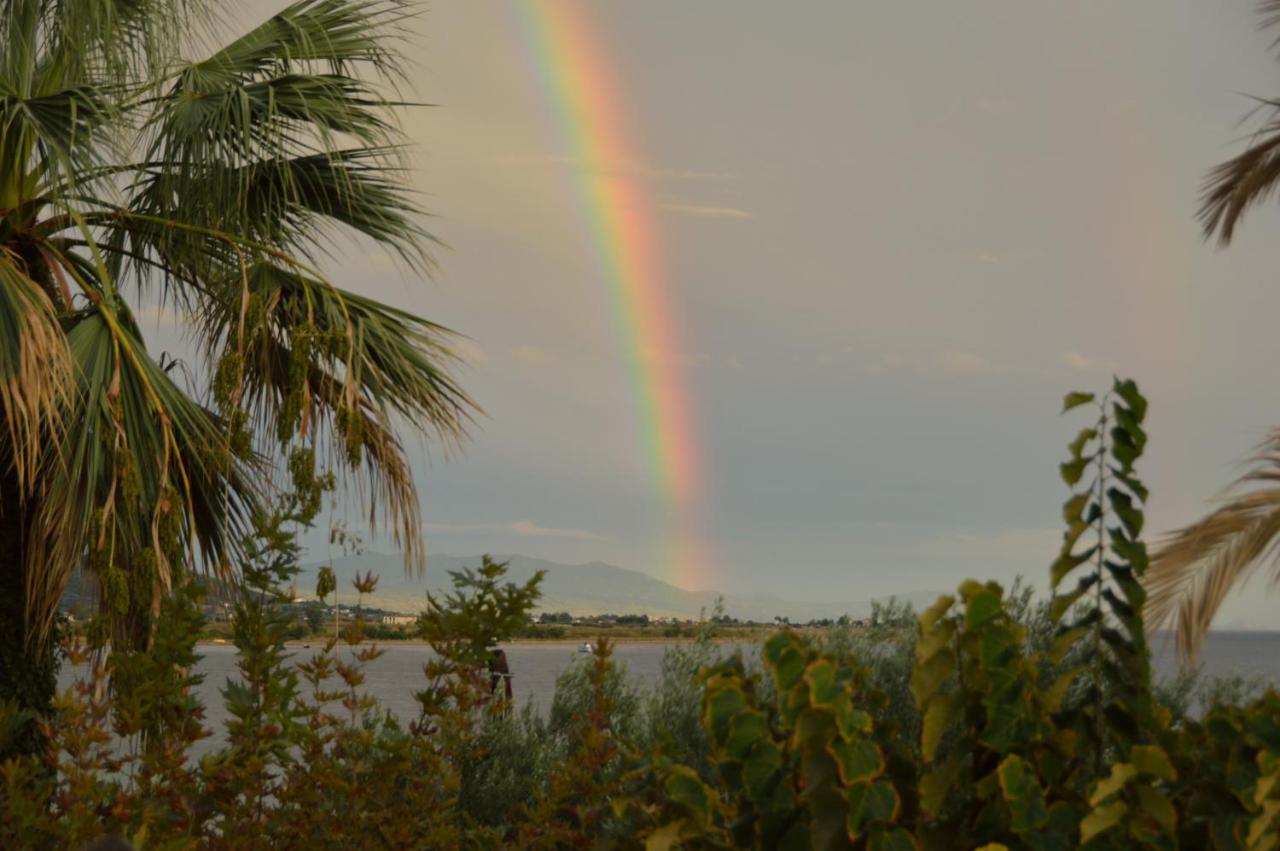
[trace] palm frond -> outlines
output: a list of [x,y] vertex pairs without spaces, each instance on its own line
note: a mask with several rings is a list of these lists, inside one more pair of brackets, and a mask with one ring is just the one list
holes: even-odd
[[26,96],[0,91],[0,193],[5,193],[5,207],[9,209],[36,196],[41,184],[56,180],[78,182],[75,177],[100,165],[103,147],[100,135],[110,118],[109,100],[100,89],[84,85],[35,96]]
[[[364,469],[370,480],[369,509],[372,515],[385,510],[410,565],[418,563],[419,518],[412,475],[391,421],[396,415],[419,431],[433,431],[443,442],[454,443],[464,435],[477,407],[447,370],[457,360],[452,348],[453,333],[436,324],[271,263],[260,262],[246,269],[243,278],[229,280],[220,298],[207,297],[197,330],[211,354],[231,349],[243,352],[243,404],[256,414],[258,429],[330,431],[325,443],[334,448],[339,464]],[[243,295],[253,307],[242,325]]]
[[413,14],[412,4],[399,0],[372,0],[365,2],[350,0],[302,0],[292,4],[249,32],[184,70],[183,75],[187,83],[205,91],[221,89],[250,78],[298,63],[322,63],[336,73],[345,73],[358,63],[384,75],[400,76],[399,58],[390,47],[389,38],[398,35],[401,27]]
[[[86,567],[96,579],[121,641],[145,640],[146,614],[170,582],[179,561],[217,572],[233,560],[250,516],[283,450],[308,440],[357,483],[373,518],[389,523],[413,564],[421,553],[417,490],[398,432],[404,425],[450,444],[460,440],[477,409],[454,380],[453,335],[445,328],[333,286],[318,268],[341,233],[373,242],[428,272],[432,240],[403,174],[402,136],[393,117],[403,76],[398,42],[413,5],[405,0],[300,0],[222,48],[208,51],[201,28],[221,5],[203,0],[0,0],[0,436],[0,462],[12,465],[24,493],[4,496],[21,507],[27,617],[35,638],[43,640],[70,572]],[[160,301],[189,319],[202,362],[179,383],[149,353],[125,298],[157,286]]]
[[[307,434],[328,433],[315,442],[329,449],[335,466],[362,474],[364,480],[355,482],[368,508],[370,528],[389,530],[394,544],[403,550],[406,571],[421,573],[425,566],[417,488],[402,445],[388,416],[363,396],[351,401],[341,380],[314,363],[301,369],[307,408],[297,414],[307,423]],[[276,412],[273,421],[289,408],[289,399],[299,381],[294,350],[268,336],[255,341],[253,356],[246,367],[246,400],[256,412]],[[353,460],[343,439],[346,434],[358,435],[361,456]]]
[[[39,635],[47,630],[68,577],[76,566],[85,562],[110,585],[112,572],[132,577],[129,587],[166,590],[172,580],[171,561],[182,557],[215,572],[224,569],[237,539],[248,528],[248,513],[257,493],[248,467],[231,452],[225,423],[191,399],[146,352],[130,321],[119,315],[113,324],[103,309],[92,309],[78,317],[67,338],[79,381],[75,398],[65,419],[65,437],[57,453],[48,450],[29,551],[28,590],[29,619]],[[136,589],[127,603],[149,609],[152,599],[138,600]]]
[[70,356],[51,301],[39,285],[26,274],[23,263],[11,251],[0,247],[0,414],[8,444],[8,461],[14,468],[20,488],[25,492],[37,475],[48,442],[61,434],[62,410],[69,397],[73,382]]
[[1144,579],[1148,595],[1144,611],[1149,628],[1175,627],[1180,655],[1186,664],[1195,660],[1215,616],[1228,594],[1246,582],[1261,567],[1270,563],[1273,569],[1280,568],[1276,558],[1280,544],[1280,430],[1275,430],[1252,458],[1252,468],[1233,484],[1232,490],[1254,488],[1227,500],[1202,519],[1165,537],[1154,554]]
[[[421,215],[393,164],[394,148],[363,147],[289,158],[261,160],[240,167],[224,167],[209,161],[186,169],[176,182],[156,168],[133,188],[132,213],[165,221],[180,209],[185,221],[309,259],[332,250],[334,231],[344,229],[366,236],[394,251],[412,267],[427,269],[433,265],[425,247],[437,241],[415,221]],[[231,259],[230,240],[209,246],[207,235],[146,226],[142,221],[116,218],[109,226],[129,234],[135,251],[153,249],[172,257],[176,267],[190,256],[208,261],[213,255],[225,263]],[[231,203],[223,193],[235,189]]]
[[1211,170],[1202,189],[1198,217],[1206,237],[1215,237],[1224,245],[1230,242],[1241,219],[1248,209],[1271,198],[1280,186],[1280,111],[1272,106],[1266,106],[1271,115],[1255,136],[1245,151]]
[[[169,90],[154,102],[154,117],[146,124],[147,147],[126,205],[129,212],[161,222],[181,221],[195,228],[144,226],[141,218],[123,224],[133,255],[159,254],[181,280],[215,277],[240,265],[246,252],[230,242],[249,241],[313,264],[328,249],[327,228],[349,229],[379,241],[421,271],[430,268],[429,236],[416,221],[422,214],[395,174],[400,167],[400,136],[387,111],[394,102],[381,91],[399,73],[400,57],[390,46],[409,8],[397,0],[302,0],[209,57],[178,71]],[[227,237],[210,241],[210,231]]]
[[170,65],[188,36],[199,33],[211,20],[219,4],[210,0],[36,0],[41,9],[41,41],[45,47],[45,64],[58,66],[63,72],[74,78],[93,76],[121,85],[146,85]]
[[[1280,102],[1258,98],[1256,108],[1245,120],[1256,114],[1263,116],[1260,125],[1250,136],[1243,152],[1211,169],[1202,186],[1198,216],[1205,238],[1216,238],[1222,246],[1230,243],[1243,216],[1251,208],[1272,198],[1280,187]],[[1259,4],[1260,28],[1269,29],[1280,25],[1280,0],[1264,0]],[[1280,46],[1280,37],[1271,46]]]

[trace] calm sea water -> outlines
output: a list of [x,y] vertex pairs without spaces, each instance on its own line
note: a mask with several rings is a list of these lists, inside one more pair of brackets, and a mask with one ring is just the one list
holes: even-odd
[[[1202,671],[1208,676],[1242,675],[1280,685],[1280,632],[1221,632],[1210,635],[1203,652]],[[589,658],[573,645],[557,643],[530,643],[505,646],[513,678],[513,692],[517,707],[530,700],[542,712],[548,711],[557,678],[572,665]],[[432,653],[426,646],[398,644],[385,646],[386,654],[367,666],[365,690],[405,722],[417,716],[417,705],[412,694],[425,683],[422,667]],[[226,716],[219,691],[229,678],[237,677],[235,648],[229,645],[205,645],[198,648],[203,657],[197,668],[206,678],[197,691],[206,707],[206,724],[218,732]],[[654,683],[660,674],[662,658],[670,643],[616,644],[614,657],[640,686]],[[1166,637],[1157,637],[1154,643],[1156,676],[1171,676],[1177,671],[1173,643]],[[61,685],[68,685],[79,672],[65,667],[60,675]],[[294,646],[294,658],[301,662],[317,651]],[[199,746],[202,751],[216,745],[217,735]],[[726,653],[734,648],[725,644]]]

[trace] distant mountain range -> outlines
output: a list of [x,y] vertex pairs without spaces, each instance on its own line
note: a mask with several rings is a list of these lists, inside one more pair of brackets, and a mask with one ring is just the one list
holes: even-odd
[[[516,554],[493,556],[496,560],[508,562],[508,580],[524,583],[538,570],[546,571],[538,610],[579,615],[609,613],[694,618],[704,609],[709,613],[718,597],[723,596],[726,615],[744,620],[769,621],[778,616],[803,621],[848,615],[853,618],[867,617],[871,611],[873,600],[805,602],[760,595],[740,595],[710,591],[690,592],[643,573],[598,562],[568,565]],[[376,592],[364,600],[369,605],[392,611],[415,613],[425,608],[426,591],[439,592],[452,586],[448,571],[480,566],[481,556],[432,555],[424,577],[407,577],[401,555],[369,553],[334,560],[342,602],[355,601],[350,579],[358,572],[371,571],[380,578]],[[299,596],[313,596],[318,569],[323,563],[305,565],[298,579]],[[934,603],[939,592],[918,592],[896,597],[920,610]]]

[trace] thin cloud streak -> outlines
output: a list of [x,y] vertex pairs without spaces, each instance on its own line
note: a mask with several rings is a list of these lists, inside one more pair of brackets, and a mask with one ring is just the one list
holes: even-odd
[[499,534],[543,538],[556,538],[580,540],[602,540],[601,536],[586,530],[567,528],[543,527],[530,520],[519,520],[512,522],[502,523],[450,524],[430,523],[425,526],[427,533],[473,535],[484,534],[488,535]]
[[1075,351],[1064,351],[1059,353],[1058,358],[1059,363],[1072,369],[1081,370],[1093,370],[1107,368],[1108,364],[1104,361],[1096,359]]
[[945,373],[956,375],[971,375],[993,371],[993,366],[986,358],[975,352],[963,350],[953,350],[942,353],[939,359],[939,364]]
[[498,165],[502,167],[518,168],[523,167],[561,167],[604,175],[613,175],[661,181],[734,181],[739,179],[737,173],[666,168],[638,162],[593,162],[561,155],[511,155],[498,158]]
[[741,220],[755,218],[752,213],[738,208],[711,206],[692,205],[679,203],[658,204],[659,209],[680,215],[701,218],[720,218]]

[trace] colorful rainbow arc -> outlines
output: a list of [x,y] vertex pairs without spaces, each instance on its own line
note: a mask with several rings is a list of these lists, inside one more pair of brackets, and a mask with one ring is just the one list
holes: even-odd
[[667,293],[659,231],[653,219],[653,206],[636,171],[639,160],[628,141],[622,107],[625,102],[583,6],[572,0],[522,0],[511,5],[519,10],[521,34],[557,132],[575,167],[572,172],[580,214],[613,299],[638,414],[647,463],[667,514],[668,536],[666,557],[668,578],[687,587],[706,587],[713,575],[701,526],[704,489],[693,413],[679,362],[680,348]]

